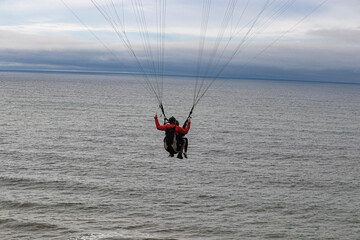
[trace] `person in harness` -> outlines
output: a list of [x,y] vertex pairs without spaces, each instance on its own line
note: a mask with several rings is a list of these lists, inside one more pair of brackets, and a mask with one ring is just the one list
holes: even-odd
[[[181,159],[183,158],[182,156],[185,145],[185,141],[181,144],[177,144],[177,139],[179,139],[179,133],[183,136],[189,132],[191,120],[188,117],[187,124],[187,125],[185,129],[180,127],[181,126],[176,125],[176,119],[173,117],[169,118],[169,124],[162,125],[161,126],[159,122],[156,114],[154,118],[155,120],[155,124],[157,129],[165,132],[164,145],[165,149],[171,154],[169,156],[173,157],[175,153],[178,153],[177,157]],[[186,154],[185,152],[185,157],[187,158]]]

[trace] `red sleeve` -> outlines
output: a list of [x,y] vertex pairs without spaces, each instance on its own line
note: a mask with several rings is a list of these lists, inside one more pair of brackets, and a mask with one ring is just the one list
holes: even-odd
[[160,124],[157,118],[155,120],[156,127],[159,131],[160,130],[164,131],[165,129],[165,125],[160,125]]
[[178,133],[183,134],[183,135],[187,134],[190,128],[190,123],[188,123],[185,129],[182,128],[178,126],[176,129]]

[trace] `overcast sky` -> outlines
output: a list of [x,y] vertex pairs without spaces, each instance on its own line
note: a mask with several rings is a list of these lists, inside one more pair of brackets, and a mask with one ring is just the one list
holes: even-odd
[[[160,22],[165,24],[164,56],[158,50],[159,14],[154,1],[147,0],[143,2],[147,30],[151,44],[151,55],[145,55],[144,44],[139,36],[139,28],[131,0],[112,0],[116,6],[117,17],[113,12],[112,19],[124,22],[126,35],[129,39],[134,52],[145,71],[150,71],[152,65],[145,60],[153,56],[156,67],[159,59],[164,59],[164,72],[170,74],[196,75],[197,73],[233,77],[271,78],[360,82],[360,0],[329,0],[318,8],[323,0],[240,0],[236,1],[220,0],[213,0],[210,8],[201,64],[199,69],[201,46],[201,28],[204,5],[202,0],[168,0],[166,7],[166,18]],[[0,70],[64,70],[138,72],[139,68],[132,54],[115,33],[111,26],[102,16],[90,0],[64,1],[79,18],[81,22],[73,14],[60,0],[0,0]],[[113,11],[112,5],[101,5],[110,1],[96,0],[99,4],[109,11]],[[233,2],[228,20],[224,22],[225,13],[229,3]],[[121,27],[118,21],[116,26]],[[219,41],[219,36],[224,37]]]

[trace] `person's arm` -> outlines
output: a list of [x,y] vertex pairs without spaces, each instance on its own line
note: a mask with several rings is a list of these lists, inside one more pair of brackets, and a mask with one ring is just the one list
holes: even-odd
[[189,117],[188,122],[186,128],[184,129],[180,127],[177,127],[177,130],[179,133],[184,135],[187,134],[190,128],[191,122],[190,118]]
[[157,116],[156,114],[154,118],[155,120],[155,124],[157,129],[160,130],[164,131],[165,130],[165,126],[164,125],[160,125],[160,124],[158,120]]

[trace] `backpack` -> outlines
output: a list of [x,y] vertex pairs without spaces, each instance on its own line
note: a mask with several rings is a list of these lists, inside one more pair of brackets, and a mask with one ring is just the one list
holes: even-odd
[[170,129],[165,130],[164,146],[167,151],[171,153],[175,153],[177,149],[175,129],[176,129],[176,126]]

